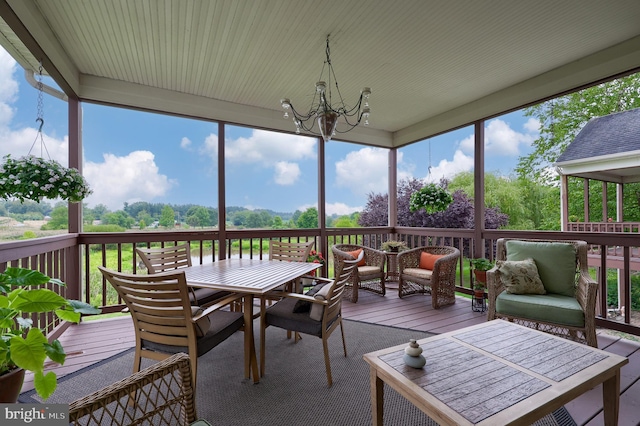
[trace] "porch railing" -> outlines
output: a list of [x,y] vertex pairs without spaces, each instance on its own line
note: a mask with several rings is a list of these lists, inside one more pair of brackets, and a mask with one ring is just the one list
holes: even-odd
[[[60,290],[64,297],[83,300],[101,306],[105,313],[119,311],[122,305],[115,292],[98,273],[97,266],[102,265],[115,270],[142,273],[147,273],[133,253],[135,246],[168,245],[184,242],[191,244],[193,263],[214,262],[221,258],[235,257],[268,258],[268,240],[273,239],[289,241],[315,241],[317,250],[322,252],[328,261],[322,270],[322,276],[329,276],[332,270],[329,246],[341,243],[355,243],[377,248],[388,238],[404,240],[410,247],[425,245],[450,245],[458,248],[462,254],[458,266],[457,290],[462,293],[471,294],[471,280],[467,260],[476,250],[474,230],[422,228],[381,228],[288,229],[284,230],[235,230],[222,233],[216,230],[203,231],[95,233],[67,234],[30,240],[0,243],[0,271],[11,265],[35,269],[67,283],[67,287]],[[632,296],[631,275],[640,269],[638,236],[628,232],[555,232],[487,230],[482,235],[485,240],[485,257],[494,258],[493,248],[498,238],[581,239],[591,245],[589,263],[599,284],[598,326],[640,336],[640,326],[633,322]],[[608,280],[612,270],[620,270],[617,286],[620,301],[612,307],[607,302]],[[33,318],[35,325],[53,331],[58,324],[53,318],[42,315]]]

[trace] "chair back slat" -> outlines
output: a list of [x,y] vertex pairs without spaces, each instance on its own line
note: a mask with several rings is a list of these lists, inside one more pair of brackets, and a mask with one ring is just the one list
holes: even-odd
[[274,260],[296,262],[306,262],[315,243],[312,241],[300,243],[284,242],[276,240],[270,240],[269,245],[269,260]]
[[159,248],[136,248],[136,252],[147,268],[148,273],[152,274],[174,270],[192,265],[189,244],[183,244]]

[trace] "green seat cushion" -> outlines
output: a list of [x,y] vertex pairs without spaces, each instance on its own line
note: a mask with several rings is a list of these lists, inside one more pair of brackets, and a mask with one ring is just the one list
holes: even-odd
[[496,312],[505,315],[545,322],[577,327],[584,327],[584,313],[578,301],[573,297],[548,293],[544,295],[530,294],[511,294],[503,291],[496,299]]
[[547,292],[557,294],[574,297],[575,289],[577,267],[576,258],[576,253],[574,245],[567,243],[536,242],[513,240],[506,241],[507,260],[512,261],[520,261],[529,258],[533,258],[536,264],[540,278]]

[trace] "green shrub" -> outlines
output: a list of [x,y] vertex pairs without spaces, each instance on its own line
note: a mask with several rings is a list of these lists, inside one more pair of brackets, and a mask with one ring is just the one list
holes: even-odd
[[25,231],[22,236],[21,239],[24,239],[22,240],[37,238],[37,234],[33,231]]
[[[607,283],[607,306],[618,306],[618,277],[615,270],[611,270],[608,272]],[[630,278],[631,282],[631,310],[640,310],[640,273],[632,273]]]
[[106,224],[102,225],[85,225],[83,229],[84,232],[125,232],[126,230],[125,228],[115,224]]

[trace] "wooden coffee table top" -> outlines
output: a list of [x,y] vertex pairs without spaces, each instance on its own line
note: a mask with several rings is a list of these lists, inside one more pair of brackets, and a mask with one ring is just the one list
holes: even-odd
[[365,355],[365,360],[375,368],[378,376],[438,422],[454,424],[477,424],[485,421],[489,424],[507,424],[522,417],[525,424],[529,424],[558,408],[577,396],[613,375],[620,367],[629,361],[625,358],[501,320],[497,320],[419,341],[427,362],[421,370],[405,366],[402,358],[406,344]]

